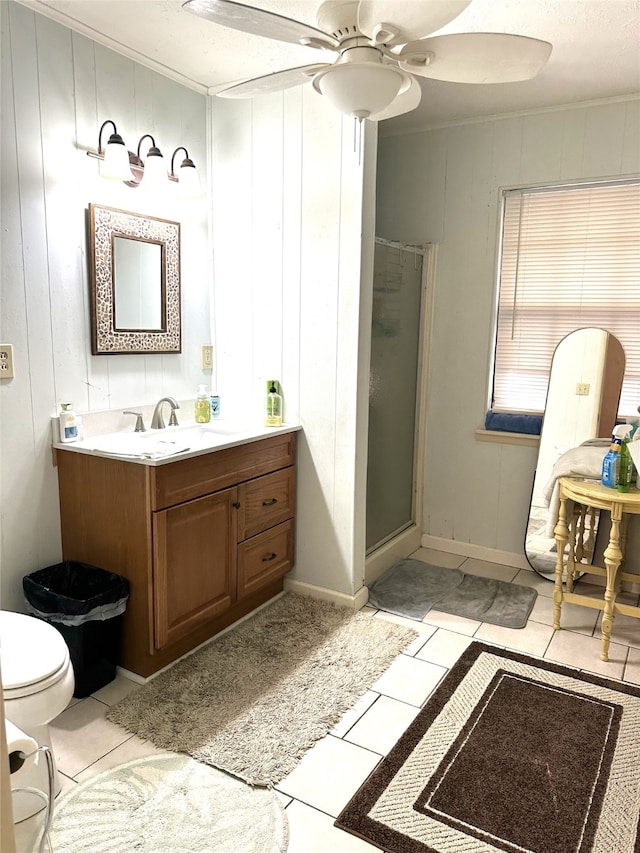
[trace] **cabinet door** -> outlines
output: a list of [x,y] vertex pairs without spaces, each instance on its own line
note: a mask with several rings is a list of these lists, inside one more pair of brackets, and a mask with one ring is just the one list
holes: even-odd
[[153,589],[155,620],[155,647],[162,648],[185,636],[204,623],[218,616],[231,607],[236,598],[236,511],[233,506],[237,496],[236,489],[228,489],[154,513],[153,533],[154,539],[154,568]]

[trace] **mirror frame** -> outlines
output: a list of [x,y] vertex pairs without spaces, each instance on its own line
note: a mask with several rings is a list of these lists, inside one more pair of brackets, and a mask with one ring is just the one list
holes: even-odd
[[[93,355],[181,353],[181,292],[180,269],[180,223],[90,203],[89,210],[90,285],[91,295],[91,343]],[[115,317],[114,240],[117,236],[143,242],[152,242],[161,246],[161,269],[162,329],[116,329]]]

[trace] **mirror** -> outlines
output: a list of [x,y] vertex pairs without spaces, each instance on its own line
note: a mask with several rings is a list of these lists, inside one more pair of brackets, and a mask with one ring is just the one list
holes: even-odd
[[[617,338],[603,329],[584,328],[567,335],[557,346],[552,363],[525,540],[525,554],[530,565],[539,574],[553,582],[556,562],[554,531],[559,505],[556,482],[557,478],[564,475],[600,480],[603,457],[609,448],[611,435],[616,422],[625,366],[624,350]],[[576,519],[581,532],[578,553],[583,562],[592,563],[599,520],[599,510],[593,510]]]
[[164,277],[162,273],[162,244],[116,236],[113,241],[114,275],[114,306],[115,314],[114,327],[118,330],[129,329],[134,330],[147,329],[157,331],[164,328],[163,307],[165,302],[164,287]]
[[180,223],[111,208],[89,204],[89,227],[92,354],[181,353],[180,262]]

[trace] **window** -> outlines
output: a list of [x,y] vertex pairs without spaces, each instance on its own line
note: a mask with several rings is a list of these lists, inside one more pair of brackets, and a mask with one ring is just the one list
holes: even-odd
[[555,347],[564,336],[577,329],[592,326],[603,328],[614,334],[623,345],[626,356],[626,370],[619,410],[621,416],[636,414],[640,399],[640,180],[508,191],[504,193],[497,330],[492,401],[492,410],[511,412],[540,412],[544,411],[550,367]]

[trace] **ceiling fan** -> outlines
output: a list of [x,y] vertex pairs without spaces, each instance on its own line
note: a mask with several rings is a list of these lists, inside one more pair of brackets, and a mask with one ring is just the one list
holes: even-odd
[[303,45],[338,55],[334,60],[280,71],[239,83],[217,93],[221,97],[250,98],[260,94],[278,91],[308,82],[340,112],[358,119],[382,120],[414,110],[420,102],[421,88],[415,76],[460,83],[483,84],[521,81],[534,77],[548,60],[552,47],[548,42],[518,35],[497,33],[461,33],[426,37],[454,19],[470,4],[470,0],[325,0],[317,11],[317,28],[281,15],[230,0],[187,0],[182,5],[187,11],[223,26],[281,41]]

